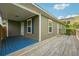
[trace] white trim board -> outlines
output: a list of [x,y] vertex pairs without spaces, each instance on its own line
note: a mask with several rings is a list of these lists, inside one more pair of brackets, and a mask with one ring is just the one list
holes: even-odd
[[24,35],[24,22],[21,22],[21,35]]
[[59,34],[59,24],[57,22],[57,34]]
[[7,33],[7,38],[8,36],[8,20],[6,21]]
[[20,4],[15,3],[11,3],[16,6],[24,9],[35,14],[39,15],[39,13],[35,12],[35,11],[28,8]]
[[41,13],[39,16],[39,43],[41,40]]
[[2,22],[2,17],[0,15],[0,25],[2,26],[3,25]]

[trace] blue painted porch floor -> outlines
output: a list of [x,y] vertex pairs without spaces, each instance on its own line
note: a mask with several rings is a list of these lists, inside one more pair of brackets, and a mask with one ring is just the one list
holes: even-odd
[[27,46],[31,45],[39,41],[36,40],[27,38],[20,36],[15,36],[13,37],[9,37],[5,40],[2,41],[2,46],[0,50],[0,56],[4,56],[8,54],[23,48]]

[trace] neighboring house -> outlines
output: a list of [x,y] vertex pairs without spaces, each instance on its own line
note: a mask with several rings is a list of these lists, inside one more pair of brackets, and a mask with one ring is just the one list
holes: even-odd
[[76,16],[68,18],[60,19],[67,24],[68,23],[72,24],[76,22],[78,22],[79,24],[79,16]]
[[[64,19],[61,19],[65,24],[70,24],[71,26],[70,27],[71,29],[78,29],[79,28],[79,16],[70,17],[70,18],[64,18]],[[74,33],[74,34],[76,34]],[[74,31],[75,32],[75,31]]]
[[[0,4],[0,10],[1,14],[0,12],[2,18],[3,24],[4,25],[6,26],[6,30],[7,34],[6,32],[7,36],[6,34],[7,37],[12,36],[17,36],[21,35],[26,37],[29,38],[35,39],[39,41],[41,41],[51,37],[55,36],[62,33],[59,33],[63,31],[61,30],[63,29],[59,30],[61,25],[62,26],[64,25],[59,21],[58,22],[57,18],[52,15],[48,13],[44,10],[40,8],[40,7],[35,4],[29,3],[21,3],[17,4],[11,3],[13,4],[7,3],[2,3],[4,4]],[[60,28],[65,28],[63,27]]]
[[69,18],[60,19],[66,24],[72,23],[71,22],[75,19],[73,17],[71,17]]

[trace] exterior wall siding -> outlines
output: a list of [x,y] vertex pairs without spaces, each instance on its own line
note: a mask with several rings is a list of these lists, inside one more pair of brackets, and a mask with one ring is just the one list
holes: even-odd
[[31,17],[33,18],[33,23],[34,21],[33,26],[33,30],[32,34],[28,33],[27,32],[27,20],[24,21],[24,33],[25,37],[34,39],[39,40],[39,17],[37,16],[33,16],[35,17]]
[[53,21],[52,24],[53,22],[53,32],[52,33],[48,33],[48,18],[47,18],[43,16],[42,16],[41,29],[41,39],[43,40],[54,36],[57,35],[57,23]]
[[21,27],[21,23],[17,21],[8,20],[8,36],[15,36],[20,35]]
[[62,35],[64,35],[66,31],[64,30],[66,30],[64,25],[61,25],[60,23],[59,28],[59,33]]

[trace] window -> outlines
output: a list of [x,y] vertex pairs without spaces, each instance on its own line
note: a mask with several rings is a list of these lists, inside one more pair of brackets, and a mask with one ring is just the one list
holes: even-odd
[[2,17],[0,15],[0,25],[2,25]]
[[27,33],[32,33],[32,19],[28,19],[27,22]]
[[52,33],[53,31],[53,25],[51,20],[48,20],[48,33]]

